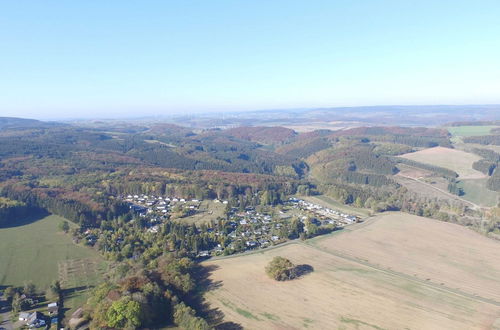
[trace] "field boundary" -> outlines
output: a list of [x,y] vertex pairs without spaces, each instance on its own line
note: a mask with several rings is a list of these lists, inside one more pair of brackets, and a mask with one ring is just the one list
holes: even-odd
[[225,259],[238,258],[260,253],[263,254],[267,251],[277,249],[289,245],[294,244],[313,249],[317,251],[332,255],[339,258],[358,264],[389,275],[401,278],[416,283],[420,284],[426,287],[437,291],[454,295],[467,299],[500,307],[500,302],[493,299],[486,298],[476,294],[471,294],[458,289],[451,288],[447,286],[434,283],[427,280],[417,278],[408,274],[381,267],[365,260],[327,249],[315,246],[316,242],[332,236],[341,234],[345,231],[352,231],[358,228],[369,226],[381,218],[377,216],[371,216],[361,223],[351,225],[349,229],[340,230],[326,235],[322,235],[305,241],[294,240],[262,250],[258,250],[227,256],[215,257],[208,260],[206,262],[221,260]]

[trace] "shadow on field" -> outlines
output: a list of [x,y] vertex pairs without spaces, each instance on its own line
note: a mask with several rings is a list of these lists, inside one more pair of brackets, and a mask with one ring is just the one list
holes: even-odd
[[295,266],[294,271],[296,275],[296,278],[304,276],[314,271],[314,268],[310,265],[304,264],[299,265]]
[[8,223],[0,222],[0,229],[12,228],[17,227],[24,226],[33,223],[46,217],[51,214],[45,210],[36,210],[36,214],[33,214],[28,216],[20,217],[21,218],[14,220],[6,222]]
[[239,330],[244,328],[240,325],[233,322],[224,322],[224,314],[219,308],[212,308],[203,295],[208,292],[216,289],[222,287],[222,281],[214,281],[210,278],[213,272],[220,267],[216,265],[209,265],[207,266],[199,264],[194,274],[196,282],[198,284],[196,296],[192,296],[189,302],[196,310],[200,311],[202,317],[206,319],[209,324],[213,325],[215,329],[226,330]]

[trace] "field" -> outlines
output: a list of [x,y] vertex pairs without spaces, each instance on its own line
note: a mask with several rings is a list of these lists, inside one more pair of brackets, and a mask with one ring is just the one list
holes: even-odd
[[207,223],[213,220],[215,221],[218,217],[225,217],[225,213],[226,205],[222,203],[216,203],[210,200],[205,200],[201,202],[196,214],[187,217],[176,219],[176,221],[192,224],[190,223]]
[[65,219],[55,215],[51,215],[40,219],[28,219],[18,222],[16,226],[0,228],[0,280],[0,286],[21,286],[27,281],[32,281],[39,290],[44,290],[55,280],[60,280],[67,297],[64,307],[72,308],[85,301],[87,289],[99,282],[106,265],[97,253],[89,248],[82,247],[74,244],[69,236],[59,231],[58,224]]
[[490,207],[497,205],[498,201],[499,194],[486,188],[486,183],[487,179],[474,179],[470,180],[461,180],[458,185],[463,189],[465,194],[461,197],[465,199],[473,202],[482,206]]
[[491,129],[498,127],[499,126],[489,126],[485,125],[487,126],[464,126],[446,127],[447,130],[454,136],[459,136],[463,137],[472,136],[477,136],[488,135],[492,133],[490,133]]
[[476,179],[485,178],[484,174],[472,168],[472,164],[482,158],[476,155],[459,150],[441,147],[436,147],[432,148],[426,149],[417,152],[409,153],[399,156],[404,158],[420,162],[445,168],[452,170],[459,174],[460,179]]
[[[225,314],[225,320],[237,323],[248,329],[292,329],[297,328],[324,329],[491,329],[500,327],[500,261],[498,255],[499,243],[459,226],[400,213],[391,213],[371,218],[365,222],[328,236],[323,236],[303,243],[297,242],[276,248],[247,255],[208,261],[203,264],[213,269],[211,277],[215,287],[205,294],[212,307],[217,308]],[[287,257],[297,264],[309,264],[315,271],[290,282],[276,282],[267,277],[264,270],[266,264],[276,255]]]

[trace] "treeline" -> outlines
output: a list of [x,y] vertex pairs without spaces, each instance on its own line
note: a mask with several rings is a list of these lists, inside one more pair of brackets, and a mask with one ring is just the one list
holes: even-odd
[[373,141],[388,142],[398,144],[402,144],[414,147],[418,147],[429,148],[439,146],[446,147],[450,147],[452,146],[449,138],[443,137],[432,137],[420,136],[398,135],[387,135],[383,136],[377,136],[376,138],[372,138]]
[[458,196],[460,196],[464,195],[464,193],[463,188],[460,187],[458,182],[454,179],[453,180],[449,182],[448,187],[447,187],[449,192]]
[[500,171],[497,167],[489,179],[488,178],[487,185],[488,189],[495,191],[500,192]]
[[456,179],[459,175],[457,173],[451,170],[444,168],[419,162],[412,160],[404,158],[398,157],[394,157],[392,158],[395,162],[426,170],[433,172],[451,181],[452,180]]
[[0,197],[0,227],[15,225],[15,222],[21,218],[26,217],[35,213],[39,211],[39,209],[35,207],[29,206],[25,203],[19,201],[13,200],[6,198]]
[[102,219],[110,219],[128,212],[128,206],[121,201],[104,199],[100,201],[100,203],[92,201],[83,201],[76,198],[71,198],[71,195],[67,195],[62,191],[53,189],[33,188],[25,186],[15,185],[5,185],[1,191],[1,195],[14,200],[19,201],[31,208],[37,208],[46,210],[51,213],[59,215],[81,225],[88,226],[94,226],[99,224]]
[[494,151],[485,149],[480,149],[476,148],[471,151],[484,158],[473,163],[473,168],[491,177],[487,181],[487,188],[494,191],[500,191],[500,172],[498,169],[500,162],[500,154]]
[[349,183],[356,184],[371,185],[377,187],[382,187],[388,185],[397,185],[393,180],[384,175],[357,172],[349,171],[345,171],[338,174],[337,176],[341,181]]
[[463,137],[463,141],[467,143],[473,143],[485,145],[500,145],[500,135],[486,135],[484,136],[477,136]]

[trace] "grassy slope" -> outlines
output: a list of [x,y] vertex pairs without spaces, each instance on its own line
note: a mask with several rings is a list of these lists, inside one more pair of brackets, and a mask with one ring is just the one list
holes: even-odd
[[[67,294],[64,306],[72,310],[86,300],[88,289],[100,282],[102,271],[107,267],[97,252],[89,248],[82,247],[74,244],[69,236],[64,234],[58,230],[58,224],[65,219],[55,215],[51,215],[40,219],[28,219],[18,222],[18,226],[5,228],[0,228],[0,286],[22,286],[25,281],[32,281],[40,291],[46,289],[51,282],[57,279],[62,280],[63,287]],[[66,269],[63,279],[59,274],[59,268]]]
[[497,205],[498,201],[499,194],[486,188],[486,183],[487,179],[477,179],[473,180],[463,180],[459,182],[459,186],[463,189],[465,194],[461,197],[479,205],[489,207]]

